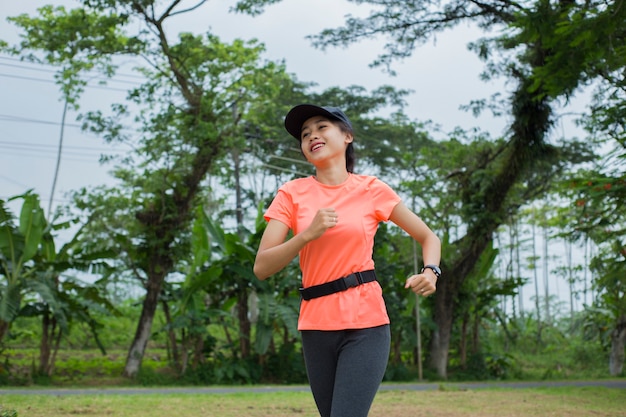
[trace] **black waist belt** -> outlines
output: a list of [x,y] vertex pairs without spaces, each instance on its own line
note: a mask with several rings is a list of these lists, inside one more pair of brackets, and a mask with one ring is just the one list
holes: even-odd
[[358,286],[362,284],[374,281],[377,279],[375,272],[375,270],[366,270],[368,271],[356,272],[349,275],[326,283],[305,288],[301,288],[299,289],[302,299],[308,300],[347,290],[347,289]]

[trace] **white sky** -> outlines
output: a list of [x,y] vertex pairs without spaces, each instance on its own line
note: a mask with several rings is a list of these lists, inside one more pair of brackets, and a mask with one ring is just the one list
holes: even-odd
[[[305,36],[317,33],[323,29],[341,25],[347,13],[366,15],[368,9],[340,0],[287,0],[267,8],[265,13],[255,18],[228,13],[228,8],[234,4],[233,0],[212,0],[200,9],[177,18],[172,25],[172,37],[183,30],[198,33],[213,32],[224,41],[255,38],[266,45],[268,60],[285,60],[289,72],[295,74],[301,81],[318,83],[320,89],[335,86],[361,85],[370,90],[385,84],[412,90],[407,111],[412,120],[431,120],[449,130],[458,125],[467,128],[477,126],[498,136],[502,131],[505,121],[493,119],[488,115],[478,120],[468,113],[459,110],[459,106],[473,99],[486,98],[496,91],[498,87],[480,82],[478,76],[484,65],[466,48],[466,43],[477,38],[481,34],[463,27],[439,36],[437,40],[420,48],[412,58],[394,66],[399,76],[393,77],[368,66],[382,50],[382,40],[363,42],[346,49],[331,49],[324,52],[313,48]],[[0,199],[12,196],[32,187],[40,194],[45,207],[50,196],[60,134],[63,106],[58,89],[52,82],[52,68],[21,63],[5,55],[0,56]],[[66,119],[67,126],[64,133],[64,147],[55,194],[55,205],[64,201],[64,193],[85,186],[102,184],[108,180],[107,168],[99,165],[98,156],[111,148],[99,138],[82,132],[77,128],[76,113],[70,112]],[[19,42],[17,27],[6,22],[6,17],[25,13],[34,15],[36,8],[47,4],[64,5],[69,8],[78,6],[78,2],[70,0],[56,1],[22,0],[18,2],[5,2],[0,12],[0,38],[11,43]],[[110,88],[88,88],[81,105],[81,110],[108,109],[109,103],[123,101],[124,92],[116,90],[129,87],[121,83],[109,83]]]
[[[503,131],[507,120],[494,118],[487,113],[478,119],[458,108],[472,100],[486,98],[499,91],[505,94],[502,82],[486,84],[478,79],[484,65],[466,45],[482,36],[478,31],[463,26],[439,35],[436,40],[417,49],[411,59],[393,65],[398,77],[391,77],[380,70],[367,67],[382,50],[383,40],[374,40],[353,45],[347,49],[331,49],[324,52],[313,48],[305,36],[319,33],[323,29],[341,26],[346,14],[367,15],[367,9],[342,0],[286,0],[267,8],[265,13],[255,18],[227,13],[234,0],[211,0],[206,5],[190,14],[184,15],[173,22],[171,37],[182,31],[201,33],[210,31],[225,41],[256,38],[266,45],[268,60],[285,60],[289,72],[295,74],[300,81],[317,83],[320,89],[335,86],[361,85],[370,90],[385,84],[413,90],[406,113],[414,120],[431,120],[449,131],[458,126],[465,128],[477,127],[498,137]],[[0,198],[6,199],[32,188],[41,196],[43,208],[47,208],[54,174],[63,108],[58,89],[52,82],[52,68],[20,63],[4,55],[0,55]],[[82,132],[77,128],[76,113],[69,113],[66,122],[63,152],[53,206],[66,202],[65,192],[109,182],[108,167],[98,164],[99,154],[110,152],[111,147],[99,138]],[[54,1],[22,0],[3,2],[0,12],[0,38],[12,44],[19,41],[17,28],[6,21],[6,17],[24,13],[33,14],[37,8],[47,4],[64,5],[69,8],[79,6],[78,2],[70,0]],[[88,88],[81,105],[81,110],[108,109],[110,103],[124,101],[123,83],[111,83],[109,88]]]

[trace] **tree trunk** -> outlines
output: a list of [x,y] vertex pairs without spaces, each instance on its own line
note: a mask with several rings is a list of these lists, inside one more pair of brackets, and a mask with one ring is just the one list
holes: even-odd
[[617,324],[611,335],[611,348],[609,365],[610,376],[619,376],[622,372],[625,358],[626,338],[626,315],[622,315],[618,320]]
[[141,364],[146,347],[151,335],[151,330],[154,317],[156,311],[163,282],[165,278],[165,274],[161,273],[149,277],[146,290],[146,295],[143,304],[142,311],[134,338],[129,350],[123,375],[127,377],[134,378],[140,370]]
[[239,327],[240,327],[239,342],[240,350],[242,359],[245,359],[249,357],[251,352],[251,325],[248,313],[248,293],[247,289],[243,288],[239,292],[237,308]]
[[[535,237],[535,223],[533,220],[532,229],[532,246],[533,278],[535,282],[535,310],[537,313],[537,323],[541,323],[541,311],[540,302],[541,298],[539,295],[539,276],[537,273],[537,260],[540,258],[537,258],[537,254],[535,251],[537,247]],[[539,326],[537,326],[537,332],[539,332]],[[542,340],[539,336],[537,340]],[[534,215],[534,209],[533,212]]]
[[[401,362],[402,344],[402,336],[401,332],[392,332],[391,344],[390,357],[390,364],[396,365]],[[285,344],[288,343],[284,337],[283,339]],[[413,356],[416,358],[416,355]],[[417,363],[417,360],[414,361]]]
[[38,372],[39,375],[44,376],[52,376],[55,366],[56,354],[58,351],[62,334],[62,330],[57,325],[57,321],[55,317],[50,315],[50,311],[46,310],[42,317],[42,335],[40,345]]
[[204,338],[202,334],[199,334],[194,336],[194,343],[192,365],[192,369],[196,370],[201,363],[204,363],[205,360],[204,355]]
[[[522,275],[521,268],[522,268],[520,254],[520,248],[521,244],[520,239],[520,228],[517,218],[514,223],[515,229],[515,258],[517,278],[521,279]],[[524,319],[524,307],[523,298],[524,300],[523,291],[523,286],[518,287],[518,300],[519,306],[518,310],[521,318]]]
[[467,364],[467,330],[469,318],[469,313],[466,313],[463,318],[461,327],[460,338],[461,336],[459,352],[460,360],[460,364],[462,368],[465,368]]
[[177,370],[181,373],[181,366],[180,357],[175,329],[171,326],[172,322],[172,318],[167,301],[162,301],[162,306],[166,321],[168,325],[168,329],[167,333],[171,351],[171,360]]
[[550,299],[549,282],[550,278],[549,273],[549,240],[550,240],[548,231],[547,226],[544,226],[543,231],[544,236],[543,255],[543,266],[544,288],[544,300],[545,312],[546,324],[551,324]]
[[447,378],[447,371],[448,355],[452,331],[453,319],[454,301],[457,291],[454,283],[452,279],[447,280],[447,276],[454,277],[452,270],[450,274],[443,272],[440,279],[437,284],[437,295],[435,299],[434,314],[433,319],[436,325],[436,327],[432,335],[430,347],[430,366],[435,369],[439,377],[443,378]]
[[50,358],[51,352],[52,337],[51,326],[50,314],[48,310],[45,310],[42,315],[42,332],[40,345],[39,360],[38,375],[48,375],[48,366]]
[[475,355],[479,353],[480,349],[480,332],[481,316],[479,312],[476,312],[473,322],[472,333],[472,353]]
[[10,326],[10,323],[2,320],[0,320],[0,343],[2,342],[7,333]]

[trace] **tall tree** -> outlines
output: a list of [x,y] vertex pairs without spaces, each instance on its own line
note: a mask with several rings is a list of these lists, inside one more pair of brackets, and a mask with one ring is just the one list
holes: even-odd
[[[85,118],[85,125],[110,141],[128,141],[135,149],[113,171],[120,184],[119,188],[102,187],[77,193],[78,206],[95,221],[92,225],[94,239],[113,246],[128,269],[142,282],[146,292],[141,315],[133,341],[129,349],[124,374],[130,377],[137,375],[150,336],[153,320],[165,280],[188,251],[190,225],[203,190],[206,175],[214,162],[238,140],[242,140],[241,121],[253,113],[259,118],[274,109],[273,99],[286,77],[283,66],[260,59],[264,48],[255,42],[236,41],[226,45],[213,35],[199,36],[188,33],[179,34],[177,39],[168,32],[170,21],[182,14],[198,10],[206,1],[201,0],[189,8],[180,0],[165,2],[153,0],[83,0],[80,8],[69,10],[47,6],[40,9],[38,17],[20,16],[11,20],[25,32],[20,45],[13,50],[25,58],[43,55],[42,60],[64,67],[58,78],[73,81],[62,84],[77,101],[88,69],[99,68],[112,77],[121,56],[143,59],[144,65],[136,69],[146,79],[142,85],[129,91],[128,102],[112,105],[112,116],[105,116],[102,111],[91,112]],[[133,114],[135,120],[127,123],[136,128],[129,132],[124,120]],[[240,109],[234,116],[233,107]]]
[[[325,30],[313,38],[314,45],[322,47],[343,46],[378,35],[389,38],[384,51],[373,64],[391,68],[392,61],[412,55],[416,47],[438,33],[464,22],[472,23],[492,33],[504,34],[495,38],[482,40],[472,45],[482,58],[493,60],[498,53],[502,62],[492,62],[488,76],[503,75],[509,78],[515,86],[508,99],[508,113],[511,118],[506,144],[489,164],[485,164],[481,170],[460,175],[465,179],[464,218],[467,226],[466,235],[454,243],[455,249],[444,255],[446,270],[439,283],[435,311],[436,331],[431,346],[431,365],[445,378],[455,307],[461,286],[474,268],[481,254],[491,243],[494,233],[517,203],[510,203],[510,195],[517,185],[524,183],[536,167],[556,158],[557,151],[546,141],[554,120],[553,108],[555,99],[566,98],[598,75],[594,68],[615,64],[616,45],[623,45],[626,9],[623,2],[587,1],[583,2],[538,0],[519,2],[504,0],[467,1],[463,0],[431,1],[400,1],[352,0],[356,3],[375,6],[368,17],[360,18],[348,16],[344,27]],[[278,0],[246,0],[239,2],[239,11],[259,14],[266,5]],[[523,184],[530,190],[532,184]]]
[[[571,236],[580,241],[591,240],[598,249],[591,261],[593,291],[594,296],[593,307],[603,309],[612,323],[609,370],[612,375],[622,374],[624,362],[626,341],[626,298],[624,289],[626,284],[626,226],[625,222],[626,180],[626,73],[626,11],[626,1],[616,1],[609,4],[591,2],[596,7],[589,12],[589,18],[581,17],[560,28],[560,37],[555,37],[553,43],[563,52],[538,76],[554,89],[561,85],[569,85],[571,89],[575,88],[577,80],[562,65],[575,66],[585,76],[584,80],[594,80],[595,87],[589,114],[583,116],[581,121],[589,135],[589,143],[602,147],[602,157],[592,165],[575,173],[560,184],[561,194],[569,198],[568,217]],[[567,53],[561,45],[567,41],[571,47]]]

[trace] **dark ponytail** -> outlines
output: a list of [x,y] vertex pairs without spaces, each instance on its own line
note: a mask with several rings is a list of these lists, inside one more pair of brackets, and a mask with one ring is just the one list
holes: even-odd
[[[345,152],[346,168],[349,173],[354,173],[355,158],[355,153],[354,149],[353,142],[348,144]],[[354,133],[351,126],[341,121],[334,121],[340,128],[342,132],[351,134],[354,139]]]
[[353,143],[349,143],[346,149],[345,155],[346,159],[346,168],[349,173],[354,173],[355,153]]

